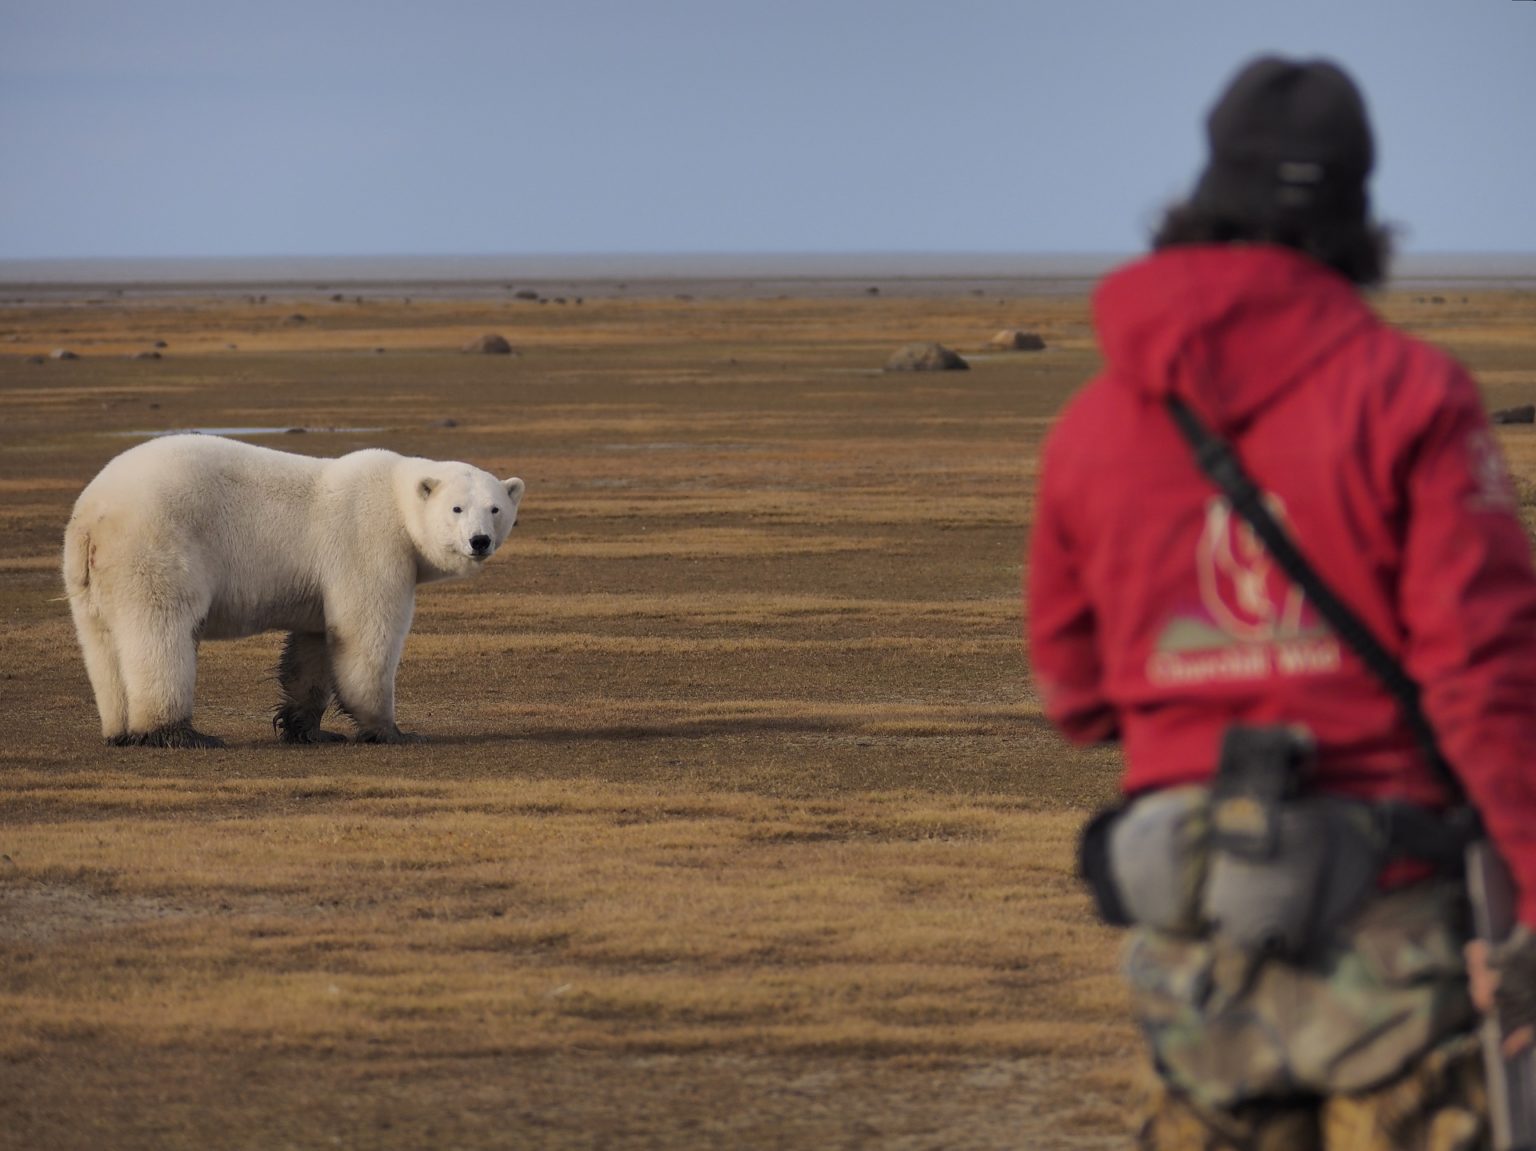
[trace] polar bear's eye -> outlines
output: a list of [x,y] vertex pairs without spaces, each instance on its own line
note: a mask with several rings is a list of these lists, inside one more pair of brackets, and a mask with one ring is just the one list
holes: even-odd
[[495,515],[499,514],[499,506],[493,506],[491,509],[491,514]]
[[454,514],[459,514],[462,512],[462,508],[459,506],[453,506],[452,510]]

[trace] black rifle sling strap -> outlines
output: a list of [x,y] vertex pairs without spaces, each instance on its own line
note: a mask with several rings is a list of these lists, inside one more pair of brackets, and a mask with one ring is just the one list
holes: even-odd
[[1170,394],[1165,401],[1172,418],[1192,448],[1201,471],[1221,490],[1234,510],[1254,530],[1272,558],[1304,593],[1339,637],[1351,647],[1400,705],[1432,769],[1459,804],[1466,804],[1465,789],[1441,753],[1435,733],[1420,705],[1418,685],[1347,605],[1342,602],[1309,564],[1285,529],[1276,520],[1265,503],[1263,493],[1249,477],[1227,441],[1210,431],[1193,411],[1179,398]]

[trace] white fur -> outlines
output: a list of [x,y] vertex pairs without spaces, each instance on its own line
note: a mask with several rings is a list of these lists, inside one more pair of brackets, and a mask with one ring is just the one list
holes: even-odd
[[[65,534],[64,580],[106,739],[131,743],[177,727],[190,731],[198,641],[283,629],[292,632],[280,677],[290,704],[296,691],[310,701],[334,697],[358,724],[359,738],[392,741],[403,737],[395,723],[394,682],[419,583],[471,574],[504,540],[514,524],[524,485],[520,479],[503,480],[465,463],[429,461],[371,448],[334,459],[311,458],[208,435],[164,436],[136,446],[110,461],[80,495]],[[307,704],[293,738],[319,738],[318,717]],[[489,536],[488,547],[477,556],[470,541]]]

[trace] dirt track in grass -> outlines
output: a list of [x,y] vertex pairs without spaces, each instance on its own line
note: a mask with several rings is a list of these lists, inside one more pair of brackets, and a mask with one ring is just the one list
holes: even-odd
[[[0,678],[0,1147],[1013,1148],[1119,1147],[1136,1046],[1114,976],[1115,936],[1096,925],[1071,874],[1075,828],[1114,787],[1115,756],[1067,751],[1042,724],[1019,640],[1019,576],[1037,447],[1053,413],[1096,365],[1084,299],[959,294],[834,298],[592,298],[563,305],[480,299],[174,297],[26,302],[8,289],[0,306]],[[368,445],[470,462],[529,482],[518,531],[477,581],[424,588],[399,679],[400,722],[432,739],[409,747],[282,749],[271,738],[278,636],[203,646],[196,722],[231,741],[226,751],[183,753],[103,749],[56,571],[61,532],[75,494],[103,463],[142,434],[169,428],[293,428],[254,442],[325,456]],[[1479,370],[1493,407],[1536,399],[1536,299],[1489,292],[1445,303],[1389,296],[1387,314],[1454,349]],[[894,375],[879,370],[895,346],[938,339],[972,358],[966,373]],[[986,353],[986,339],[1008,325],[1040,331],[1045,353]],[[1502,433],[1525,491],[1536,488],[1536,432]],[[517,357],[461,356],[458,347],[491,330],[512,340]],[[82,358],[31,363],[61,346]],[[128,359],[162,339],[161,360]]]

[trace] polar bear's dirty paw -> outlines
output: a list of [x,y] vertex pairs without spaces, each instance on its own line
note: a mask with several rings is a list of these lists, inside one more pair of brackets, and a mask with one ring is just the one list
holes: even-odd
[[130,746],[184,749],[214,749],[226,747],[225,742],[220,738],[197,731],[188,721],[182,721],[144,732],[127,732],[108,738],[106,742],[111,746]]
[[347,737],[340,733],[322,730],[318,715],[279,707],[273,718],[273,727],[282,743],[304,745],[339,743],[347,742]]
[[276,723],[280,742],[293,745],[313,745],[347,743],[347,737],[343,734],[316,727],[309,728],[287,727]]
[[343,733],[316,728],[305,733],[301,742],[312,744],[324,744],[347,743],[349,738]]
[[407,744],[428,742],[427,737],[413,732],[403,732],[397,727],[384,728],[360,729],[357,735],[357,743],[380,744]]

